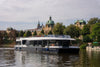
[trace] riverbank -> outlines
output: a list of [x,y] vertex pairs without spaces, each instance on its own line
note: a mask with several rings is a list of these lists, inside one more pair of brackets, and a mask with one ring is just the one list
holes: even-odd
[[14,42],[10,44],[2,44],[1,43],[0,48],[14,48],[15,42]]
[[0,45],[0,48],[14,48],[14,45],[10,45],[6,44],[7,45]]

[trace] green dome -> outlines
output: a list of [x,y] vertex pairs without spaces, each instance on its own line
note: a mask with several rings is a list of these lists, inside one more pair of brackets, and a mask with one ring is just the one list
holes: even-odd
[[86,24],[86,21],[84,20],[78,20],[74,23],[76,24],[78,22],[81,24]]
[[54,21],[50,20],[48,20],[46,24],[51,24],[49,25],[54,24]]
[[51,25],[55,24],[54,23],[54,22],[51,17],[50,17],[46,24]]

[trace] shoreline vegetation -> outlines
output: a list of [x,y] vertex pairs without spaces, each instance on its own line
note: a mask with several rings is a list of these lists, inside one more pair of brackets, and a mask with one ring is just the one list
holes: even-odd
[[0,45],[0,48],[14,48],[14,45],[17,43],[13,42],[12,43],[6,44],[4,44]]
[[[78,44],[80,47],[80,49],[85,49],[89,42],[90,43],[94,45],[92,46],[98,46],[96,45],[100,46],[100,19],[95,17],[94,18],[90,18],[85,25],[81,28],[77,26],[75,26],[76,22],[75,24],[71,24],[68,26],[63,25],[63,23],[59,23],[59,22],[55,24],[52,30],[50,31],[48,32],[50,33],[45,34],[44,30],[42,28],[42,30],[39,35],[37,35],[37,34],[36,30],[35,32],[27,31],[22,31],[24,30],[19,31],[15,30],[12,28],[8,29],[9,31],[13,31],[9,33],[9,34],[5,32],[0,32],[0,45],[1,43],[0,47],[5,47],[3,48],[7,47],[11,47],[13,48],[15,44],[16,37],[30,37],[34,36],[32,37],[36,36],[54,35],[70,35],[71,37],[76,39],[76,42],[73,42],[73,44]],[[93,42],[98,42],[98,44],[93,44]],[[79,23],[80,25],[80,26],[84,23]]]

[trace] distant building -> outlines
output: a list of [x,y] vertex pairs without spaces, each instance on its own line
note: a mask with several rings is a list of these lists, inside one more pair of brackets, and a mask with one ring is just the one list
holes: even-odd
[[53,20],[52,21],[52,17],[49,17],[49,19],[46,23],[46,24],[43,28],[43,29],[46,35],[47,34],[48,34],[49,31],[52,31],[55,24]]
[[75,26],[80,27],[78,28],[83,29],[84,25],[86,25],[86,21],[82,20],[78,20],[75,22]]
[[14,29],[10,27],[11,28],[7,28],[6,33],[8,33],[8,34]]
[[[75,26],[81,28],[79,29],[83,29],[84,25],[86,25],[86,21],[84,20],[78,20],[75,22]],[[83,38],[83,36],[81,34],[78,38],[82,40]]]
[[52,31],[55,24],[54,21],[53,21],[51,16],[50,15],[48,22],[47,20],[46,25],[42,25],[44,24],[40,25],[40,22],[38,20],[37,28],[25,30],[25,31],[29,31],[33,34],[36,30],[38,36],[39,34],[40,36],[41,31],[44,30],[44,33],[47,34],[48,34],[49,31]]
[[43,28],[43,23],[41,26],[39,20],[38,22],[37,29],[39,29]]

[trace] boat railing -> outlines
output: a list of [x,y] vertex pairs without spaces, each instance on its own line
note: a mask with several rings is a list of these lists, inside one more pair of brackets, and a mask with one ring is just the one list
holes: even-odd
[[79,46],[69,46],[69,48],[79,48]]
[[48,35],[44,37],[56,37],[67,38],[71,38],[70,35]]

